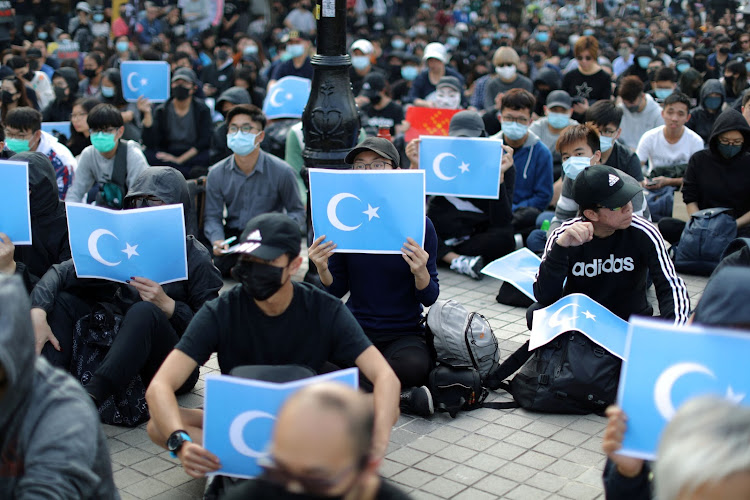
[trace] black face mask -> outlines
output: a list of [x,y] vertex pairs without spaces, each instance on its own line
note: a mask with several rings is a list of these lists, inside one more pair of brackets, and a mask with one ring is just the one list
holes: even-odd
[[13,101],[14,94],[4,90],[3,92],[2,90],[2,103],[7,105],[8,104],[12,103]]
[[34,78],[35,74],[33,71],[29,71],[24,75],[24,79],[28,80],[26,81],[30,81]]
[[532,55],[532,58],[533,62],[537,63],[541,62],[543,58],[541,54],[536,53]]
[[39,61],[37,60],[30,60],[29,63],[29,67],[31,71],[35,71],[38,70],[39,66]]
[[65,89],[60,88],[58,87],[54,87],[54,91],[56,99],[56,100],[61,102],[66,100],[68,98],[65,94]]
[[370,98],[370,104],[375,105],[379,104],[381,102],[382,98],[382,96],[378,94]]
[[89,79],[91,79],[95,77],[96,75],[96,69],[83,69],[82,74]]
[[725,55],[730,53],[730,49],[727,47],[721,47],[719,50],[720,53]]
[[172,88],[172,94],[175,99],[180,101],[189,98],[189,94],[190,90],[182,86],[177,86]]
[[217,61],[226,61],[228,57],[228,54],[226,50],[219,50],[216,55],[217,59]]
[[282,279],[284,268],[256,262],[245,261],[239,263],[232,268],[231,273],[233,278],[240,283],[245,291],[256,300],[261,301],[266,300],[279,291],[283,284]]

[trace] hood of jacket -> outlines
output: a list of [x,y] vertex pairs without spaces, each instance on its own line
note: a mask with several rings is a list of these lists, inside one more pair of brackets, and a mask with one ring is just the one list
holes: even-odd
[[708,282],[701,298],[695,311],[695,322],[707,325],[745,326],[750,324],[750,309],[740,297],[746,297],[750,291],[750,268],[738,266],[728,266],[719,270]]
[[28,396],[31,391],[34,379],[35,363],[34,333],[30,315],[30,302],[20,277],[15,275],[0,275],[0,365],[5,373],[6,387],[4,395],[0,396],[0,429],[4,429],[0,436],[0,453],[4,454],[7,441],[18,433],[14,423],[23,419],[14,417],[25,414],[25,408],[29,402]]
[[70,102],[74,101],[77,97],[79,86],[78,78],[76,71],[72,68],[66,67],[62,67],[54,71],[53,78],[59,76],[65,79],[70,89],[69,94],[67,101]]
[[31,217],[34,218],[55,213],[62,203],[58,197],[58,189],[55,170],[47,156],[38,152],[33,152],[29,151],[20,153],[13,156],[13,161],[17,161],[28,162],[29,190],[30,188],[30,207]]
[[709,147],[714,155],[719,158],[724,159],[718,152],[718,139],[719,135],[725,132],[733,130],[737,130],[741,132],[744,138],[744,143],[740,154],[746,153],[750,148],[750,126],[742,114],[733,109],[727,109],[718,116],[711,131],[709,138]]
[[125,198],[126,207],[130,199],[143,196],[153,196],[158,198],[166,204],[183,204],[186,227],[186,235],[197,234],[197,225],[194,220],[191,199],[187,183],[183,175],[177,170],[171,167],[149,167],[138,176]]
[[719,79],[710,79],[705,82],[701,88],[700,93],[700,104],[705,110],[704,102],[705,98],[710,94],[715,93],[721,94],[722,102],[722,106],[726,99],[726,95],[724,86]]
[[556,90],[561,88],[562,82],[558,72],[551,68],[544,65],[539,71],[533,83],[542,82],[550,87],[550,91]]

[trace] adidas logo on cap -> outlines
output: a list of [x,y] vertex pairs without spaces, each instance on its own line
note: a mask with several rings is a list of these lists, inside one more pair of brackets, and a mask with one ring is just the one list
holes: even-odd
[[250,233],[246,239],[246,241],[249,241],[258,242],[262,241],[262,237],[260,231],[257,229]]
[[611,174],[609,174],[608,179],[608,183],[610,187],[614,186],[620,179],[615,175]]

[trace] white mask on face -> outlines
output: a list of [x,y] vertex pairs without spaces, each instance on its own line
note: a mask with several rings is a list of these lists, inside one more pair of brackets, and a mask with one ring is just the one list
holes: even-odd
[[511,66],[506,66],[496,67],[496,72],[500,77],[501,79],[505,80],[509,80],[513,79],[516,75],[516,69],[515,65]]
[[436,90],[434,103],[440,108],[449,109],[459,109],[461,98],[460,94],[453,89],[444,87]]

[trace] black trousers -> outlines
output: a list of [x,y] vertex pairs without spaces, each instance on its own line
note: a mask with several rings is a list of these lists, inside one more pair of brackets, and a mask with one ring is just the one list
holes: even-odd
[[[174,347],[180,338],[163,312],[152,303],[143,301],[135,304],[128,309],[124,316],[118,333],[109,351],[85,388],[99,401],[103,401],[116,391],[125,388],[133,377],[140,374],[144,385],[148,386],[164,360]],[[54,308],[48,319],[53,332],[61,344],[62,352],[58,352],[50,345],[45,346],[42,354],[53,364],[67,370],[70,368],[73,339],[76,321],[90,312],[91,305],[85,301],[66,292],[59,295]],[[189,391],[195,384],[198,378],[197,368],[177,393]]]
[[491,262],[511,252],[515,249],[515,240],[512,226],[506,226],[504,227],[495,227],[489,228],[485,231],[475,233],[468,239],[455,246],[447,246],[439,239],[438,244],[437,258],[440,262],[444,256],[451,251],[461,255],[474,256],[481,255],[486,263]]
[[[422,335],[414,334],[405,334],[396,338],[380,341],[373,339],[373,343],[378,349],[392,368],[401,383],[401,390],[427,385],[430,371],[434,368],[434,361]],[[373,391],[373,384],[360,372],[360,387],[364,390],[369,392]]]

